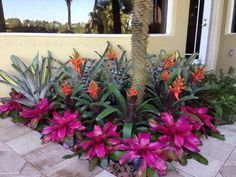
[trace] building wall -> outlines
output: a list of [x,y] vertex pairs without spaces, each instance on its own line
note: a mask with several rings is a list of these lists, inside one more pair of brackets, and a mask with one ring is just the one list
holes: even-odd
[[[106,41],[110,41],[114,45],[118,44],[124,47],[127,51],[128,56],[130,56],[131,50],[131,35],[97,35],[77,34],[73,35],[67,34],[22,34],[17,33],[13,34],[0,34],[0,68],[4,70],[12,72],[10,59],[10,55],[14,54],[21,58],[25,62],[29,63],[38,51],[42,55],[46,55],[48,49],[51,51],[53,56],[61,60],[66,61],[69,57],[73,50],[71,49],[73,48],[77,49],[82,56],[87,57],[97,58],[97,54],[93,51],[103,52],[106,46]],[[186,38],[187,30],[189,7],[189,0],[173,0],[173,11],[172,18],[171,33],[163,35],[151,35],[149,39],[148,52],[158,54],[161,48],[171,52],[178,50],[183,54],[185,53]],[[0,96],[6,96],[9,90],[6,86],[0,85]]]
[[[222,26],[221,33],[220,42],[220,46],[218,55],[217,66],[217,70],[219,71],[221,69],[226,72],[230,66],[232,66],[236,68],[236,34],[232,34],[228,33],[229,21],[230,2],[230,0],[224,0],[223,13],[222,19],[223,17],[221,28]],[[233,56],[230,56],[229,52],[231,48],[232,50],[233,48]]]

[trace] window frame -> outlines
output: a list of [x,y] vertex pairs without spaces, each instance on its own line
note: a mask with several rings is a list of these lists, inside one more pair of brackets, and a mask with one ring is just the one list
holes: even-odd
[[[236,15],[235,13],[234,15],[234,9],[236,1],[236,0],[230,0],[228,6],[228,26],[227,24],[228,28],[226,32],[229,34],[236,34],[236,30],[234,33],[232,30],[233,20],[234,19],[232,18],[236,18]],[[233,16],[235,15],[235,16],[235,17]]]

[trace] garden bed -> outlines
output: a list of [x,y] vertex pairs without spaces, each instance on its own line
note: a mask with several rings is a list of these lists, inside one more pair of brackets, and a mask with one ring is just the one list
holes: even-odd
[[[16,56],[11,56],[12,64],[18,75],[12,75],[0,70],[1,78],[0,82],[12,87],[11,98],[2,98],[3,104],[0,108],[2,118],[10,116],[15,123],[25,125],[42,133],[42,143],[52,142],[61,144],[65,149],[69,149],[75,153],[64,156],[64,158],[81,157],[89,159],[89,169],[92,170],[98,165],[116,175],[123,172],[131,176],[154,176],[167,174],[169,170],[173,169],[173,162],[186,165],[190,158],[207,165],[208,161],[201,153],[200,148],[202,144],[201,136],[210,136],[224,141],[224,136],[220,134],[216,126],[223,123],[234,123],[235,115],[229,107],[235,106],[235,81],[232,68],[226,77],[222,72],[221,76],[206,73],[206,67],[195,62],[196,53],[187,59],[180,56],[179,51],[168,55],[163,49],[157,59],[155,55],[147,55],[146,61],[147,65],[147,79],[145,83],[145,88],[141,88],[131,76],[132,61],[126,58],[126,51],[119,45],[120,54],[109,42],[104,54],[98,54],[100,59],[96,60],[81,57],[76,50],[73,55],[65,64],[52,57],[50,52],[40,60],[38,54],[33,60],[32,64],[27,66]],[[224,93],[219,91],[224,85]],[[142,89],[145,93],[142,98]],[[230,119],[226,118],[227,113]]]

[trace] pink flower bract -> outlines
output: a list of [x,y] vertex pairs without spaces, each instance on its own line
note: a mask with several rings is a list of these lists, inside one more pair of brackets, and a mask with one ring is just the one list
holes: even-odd
[[193,127],[192,125],[188,123],[186,119],[180,117],[175,124],[173,117],[173,116],[168,113],[164,112],[166,113],[161,113],[161,119],[164,125],[162,125],[153,120],[149,120],[149,126],[150,124],[152,130],[155,130],[164,135],[159,138],[159,142],[166,143],[171,143],[176,149],[176,156],[181,157],[183,153],[183,147],[193,152],[200,152],[197,146],[201,145],[199,140],[192,132]]
[[165,159],[161,154],[165,147],[165,145],[157,141],[155,142],[150,142],[150,133],[143,133],[139,132],[137,137],[131,138],[123,139],[122,144],[116,146],[116,150],[127,151],[119,158],[119,163],[122,164],[126,162],[132,162],[136,159],[139,159],[140,163],[140,164],[138,172],[138,176],[141,177],[147,166],[153,169],[157,173],[162,175],[166,173],[167,167],[165,161]]
[[32,108],[22,108],[22,111],[20,112],[20,116],[27,119],[31,120],[31,123],[35,125],[37,125],[37,124],[44,114],[49,112],[53,107],[53,105],[49,104],[48,99],[46,98],[42,99],[38,102],[39,103],[35,105],[34,108],[30,109]]
[[203,126],[204,125],[209,128],[214,132],[218,132],[218,131],[214,125],[211,122],[214,118],[211,116],[207,114],[208,110],[208,108],[204,107],[197,108],[193,108],[188,106],[182,106],[181,109],[182,113],[188,113],[192,114],[196,116],[201,120],[203,124],[200,123],[192,117],[190,116],[192,115],[182,115],[182,117],[187,118],[191,124],[193,124],[194,131],[195,130],[200,130]]
[[112,146],[118,144],[120,135],[116,131],[117,127],[118,126],[110,122],[108,122],[102,128],[98,125],[94,125],[94,130],[85,134],[85,135],[88,139],[81,143],[81,146],[83,150],[87,150],[87,152],[86,157],[87,155],[90,159],[94,157],[95,155],[100,158],[104,158],[106,154],[110,153],[112,150]]
[[[3,103],[5,104],[1,105],[0,106],[0,115],[1,113],[10,112],[16,110],[18,111],[21,110],[21,105],[17,102],[13,100],[11,101],[7,101]],[[19,99],[23,97],[23,95],[22,94],[17,92],[13,92],[12,94],[11,92],[11,98],[14,99]]]
[[63,141],[66,136],[72,137],[74,134],[75,130],[81,131],[85,129],[84,125],[83,127],[81,123],[81,122],[77,120],[78,115],[77,111],[73,113],[72,114],[68,108],[64,113],[63,116],[61,115],[57,112],[53,112],[53,114],[52,125],[50,126],[45,127],[42,132],[43,135],[45,135],[43,139],[44,144],[45,143],[50,141],[56,142]]

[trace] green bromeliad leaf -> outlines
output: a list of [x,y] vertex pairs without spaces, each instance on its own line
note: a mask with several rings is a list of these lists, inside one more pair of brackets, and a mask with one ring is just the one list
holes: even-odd
[[133,124],[134,123],[126,122],[125,122],[123,126],[123,138],[130,138],[132,134]]
[[118,104],[121,108],[123,113],[125,113],[127,110],[127,106],[126,101],[122,94],[120,92],[116,87],[114,84],[109,84],[108,87],[108,91],[112,94],[113,94],[116,99],[116,100]]
[[99,161],[100,160],[96,157],[92,158],[89,162],[89,171],[93,171],[96,167]]
[[106,157],[102,159],[101,158],[100,162],[101,160],[100,165],[104,170],[107,169],[108,165],[109,165],[108,160],[108,158]]
[[208,160],[200,154],[198,153],[191,153],[192,158],[205,165],[208,165]]
[[110,159],[112,159],[114,161],[118,161],[121,156],[126,152],[123,151],[116,151],[110,155]]
[[99,121],[103,119],[112,113],[117,112],[117,109],[112,107],[111,107],[104,109],[96,118],[97,121]]
[[152,168],[148,167],[146,171],[146,173],[147,173],[145,177],[159,177],[159,176]]

